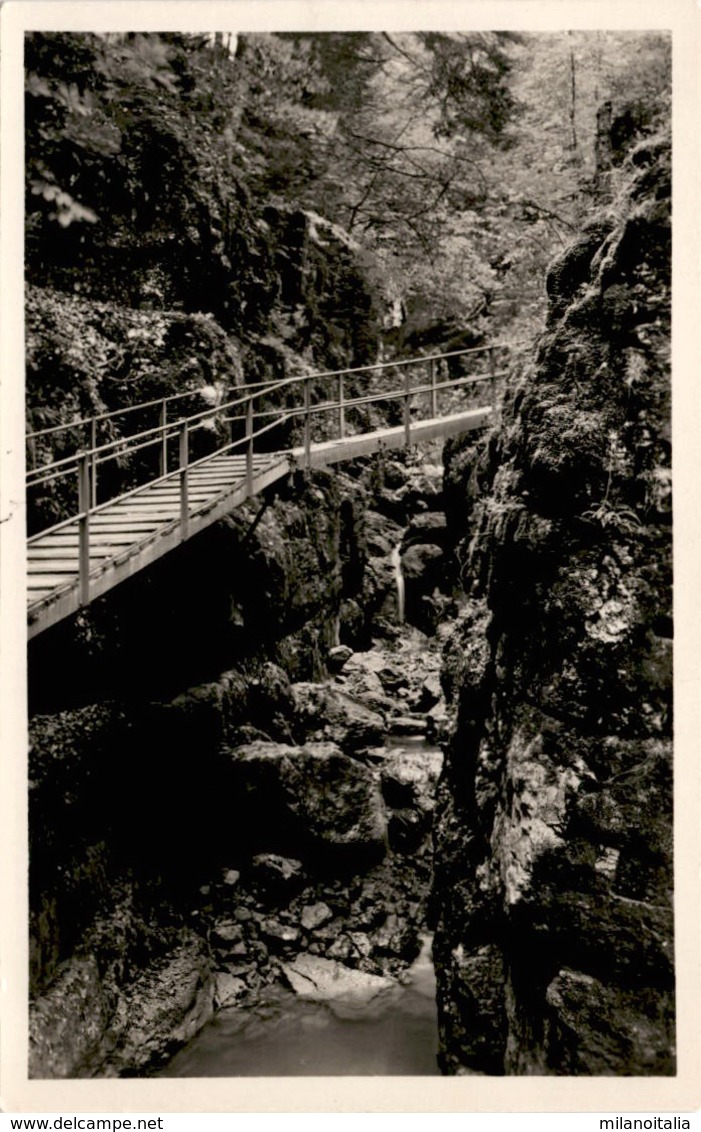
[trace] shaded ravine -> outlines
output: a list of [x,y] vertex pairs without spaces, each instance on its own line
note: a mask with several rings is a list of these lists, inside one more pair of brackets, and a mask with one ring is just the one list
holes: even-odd
[[[204,579],[191,572],[189,593],[213,595],[201,629],[186,654],[201,661],[180,671],[173,649],[149,656],[148,706],[143,707],[124,674],[141,673],[135,643],[143,638],[120,618],[121,648],[97,674],[88,705],[68,706],[58,691],[33,717],[34,812],[56,835],[70,874],[80,876],[82,918],[69,931],[60,913],[71,893],[55,892],[55,851],[33,860],[35,996],[32,1005],[32,1077],[153,1076],[215,1019],[258,1039],[260,1016],[272,1010],[285,1034],[290,1002],[308,1028],[332,1018],[337,1063],[317,1072],[342,1073],[345,1060],[359,1073],[436,1073],[436,1015],[432,992],[419,1008],[405,981],[421,950],[433,873],[431,837],[437,784],[446,714],[439,678],[444,627],[415,628],[424,603],[438,604],[437,545],[424,563],[423,542],[436,537],[442,469],[389,465],[378,488],[368,468],[368,484],[317,474],[302,497],[276,498],[255,530],[255,544],[242,550],[240,527],[221,523],[214,554],[202,555]],[[293,998],[286,970],[309,962],[323,981],[339,968],[363,986],[388,990],[351,1026],[327,1005]],[[156,641],[173,605],[182,598],[181,569],[161,585],[142,594]],[[56,799],[78,779],[84,785],[74,804],[100,819],[74,848],[75,813],[56,812]],[[266,633],[267,651],[232,669],[233,628]],[[400,625],[393,548],[411,539],[406,589],[407,619]],[[100,871],[82,865],[84,839],[97,836]],[[273,1043],[268,1057],[256,1057],[258,1075],[282,1075]],[[365,1070],[351,1051],[361,1027],[368,1031],[360,1045],[375,1049]],[[102,702],[116,671],[125,700]],[[401,1048],[401,1035],[415,1032],[414,1051]],[[139,782],[139,789],[122,800],[123,783]],[[105,894],[95,880],[105,873],[113,886]],[[107,828],[114,848],[99,852]],[[212,577],[211,562],[221,564],[221,576]]]
[[[343,917],[336,921],[335,938],[361,939],[358,954],[339,954],[320,936],[310,929],[300,950],[294,920],[278,936],[277,978],[235,1002],[222,1003],[216,1013],[172,1059],[152,1072],[165,1077],[438,1075],[438,1028],[435,979],[425,907],[420,919],[388,916],[381,887],[374,894],[368,914],[375,927],[362,940]],[[383,744],[367,754],[383,781],[387,806],[407,805],[409,795],[442,759],[441,750],[422,734],[401,734],[412,724],[418,729],[420,716],[399,716],[400,733],[386,733]],[[405,832],[398,843],[390,836],[387,861],[391,888],[403,874],[412,875],[414,854],[426,853],[425,833],[414,847],[404,845]],[[409,627],[403,636],[402,656],[420,673],[431,646],[426,638]],[[388,931],[391,919],[400,921],[390,930],[408,939],[404,961],[397,955],[387,966],[396,944],[380,942],[376,932]],[[388,651],[376,646],[366,654],[354,653],[354,661],[368,673]],[[347,677],[340,674],[319,688],[343,687]],[[400,688],[392,698],[407,711]],[[230,961],[223,954],[222,979]],[[414,890],[414,895],[424,903],[427,895]],[[287,924],[283,907],[275,914]],[[304,910],[327,909],[322,903]],[[347,896],[350,902],[352,882],[349,878]],[[390,780],[384,774],[392,766]],[[267,936],[269,947],[276,941]]]

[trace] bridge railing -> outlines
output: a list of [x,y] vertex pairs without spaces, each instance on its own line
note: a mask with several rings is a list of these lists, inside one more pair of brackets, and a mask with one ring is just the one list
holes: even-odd
[[[292,376],[242,387],[234,398],[175,420],[168,420],[169,407],[199,391],[189,391],[27,434],[30,439],[85,426],[92,441],[96,434],[96,423],[148,408],[159,407],[159,424],[103,443],[89,443],[69,455],[27,471],[27,490],[45,488],[57,481],[73,478],[77,485],[77,509],[65,518],[31,535],[29,542],[79,521],[79,565],[81,601],[88,601],[89,575],[89,529],[92,516],[141,492],[144,487],[179,481],[181,538],[187,538],[192,501],[189,489],[189,472],[225,454],[242,454],[247,494],[254,494],[254,456],[268,450],[271,433],[283,431],[285,442],[282,450],[298,449],[305,467],[310,467],[315,427],[322,440],[345,440],[355,412],[394,402],[399,406],[407,445],[411,441],[412,406],[423,397],[428,418],[446,415],[441,409],[450,393],[452,399],[471,386],[475,390],[487,387],[486,404],[496,405],[497,384],[507,371],[498,369],[498,355],[512,344],[496,343],[483,346],[344,369]],[[134,454],[150,448],[158,451],[158,475],[98,503],[98,469],[107,462],[127,462]],[[191,444],[193,434],[216,425],[229,427],[228,438],[204,455],[193,459]],[[349,395],[349,385],[368,375],[395,373],[402,379],[394,388]],[[443,376],[449,363],[474,355],[487,355],[487,371],[455,378]],[[292,393],[292,404],[268,405],[270,397],[289,399]],[[177,466],[169,471],[170,455],[177,439]],[[420,367],[424,381],[412,383],[412,368]],[[289,443],[296,431],[300,444]],[[323,399],[313,398],[321,388]],[[334,397],[323,393],[333,387]]]

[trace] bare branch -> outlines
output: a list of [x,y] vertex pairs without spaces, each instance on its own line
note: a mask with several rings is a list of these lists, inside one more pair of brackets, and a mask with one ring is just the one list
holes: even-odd
[[431,77],[430,71],[412,55],[397,44],[390,34],[382,31],[381,35],[390,45],[393,49],[409,61],[415,67],[430,79]]

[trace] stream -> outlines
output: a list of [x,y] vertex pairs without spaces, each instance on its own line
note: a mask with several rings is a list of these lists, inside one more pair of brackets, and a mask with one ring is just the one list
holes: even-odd
[[[387,855],[346,881],[309,878],[301,896],[261,892],[238,881],[226,913],[226,894],[219,894],[222,911],[216,914],[214,935],[219,984],[229,978],[237,1001],[220,1001],[213,1017],[157,1072],[161,1077],[437,1076],[438,1034],[435,979],[425,915],[431,872],[430,830],[434,791],[442,759],[441,749],[427,736],[429,706],[441,707],[440,688],[436,686],[440,652],[412,627],[392,644],[375,642],[371,650],[344,658],[342,671],[322,685],[299,685],[298,702],[309,712],[307,726],[318,737],[343,743],[344,736],[364,726],[370,747],[348,764],[348,781],[337,780],[334,788],[341,803],[337,821],[347,821],[344,805],[352,807],[361,795],[369,806],[385,807]],[[390,556],[398,623],[404,625],[404,583],[398,546]],[[294,870],[300,863],[269,855],[262,858],[265,868]],[[349,793],[349,784],[362,782],[361,794]],[[372,747],[372,730],[382,744]]]
[[401,981],[356,1010],[329,1002],[306,1001],[280,985],[274,986],[252,1012],[234,1008],[222,1010],[183,1048],[159,1074],[164,1077],[306,1076],[438,1075],[436,1060],[438,1038],[436,1014],[436,998],[430,936],[424,936],[420,954]]

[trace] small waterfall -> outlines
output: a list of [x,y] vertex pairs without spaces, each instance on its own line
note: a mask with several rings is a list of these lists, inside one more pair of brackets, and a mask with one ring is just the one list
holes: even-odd
[[397,620],[399,624],[403,624],[405,619],[405,582],[402,570],[401,561],[401,544],[397,544],[393,550],[391,556],[391,563],[393,568],[395,579],[397,595]]

